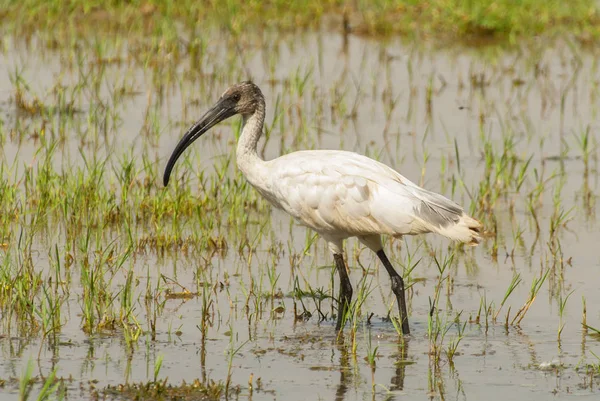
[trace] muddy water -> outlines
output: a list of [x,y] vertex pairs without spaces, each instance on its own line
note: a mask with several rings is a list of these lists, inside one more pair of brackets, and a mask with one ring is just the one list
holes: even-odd
[[[420,263],[411,276],[410,321],[413,332],[405,343],[400,342],[392,324],[384,319],[390,307],[396,313],[387,278],[374,257],[351,240],[347,246],[353,284],[366,283],[370,290],[357,325],[355,353],[348,329],[344,343],[336,341],[332,320],[320,321],[315,300],[304,297],[301,302],[289,296],[297,282],[300,288],[332,292],[332,260],[322,240],[306,247],[312,234],[275,209],[252,257],[241,251],[186,257],[173,252],[161,255],[151,251],[129,257],[125,265],[135,273],[136,315],[145,331],[150,331],[142,294],[164,274],[195,291],[199,280],[210,279],[212,321],[204,342],[200,331],[204,298],[166,299],[156,323],[156,340],[144,333],[132,352],[120,332],[89,335],[81,331],[81,290],[77,268],[72,271],[70,296],[62,314],[64,321],[59,345],[51,347],[39,337],[0,336],[0,378],[19,377],[28,359],[35,359],[35,374],[46,374],[55,366],[60,377],[71,377],[68,399],[88,398],[91,379],[95,387],[153,380],[155,359],[164,357],[159,376],[173,383],[226,379],[230,370],[236,399],[271,400],[453,399],[520,400],[599,396],[598,373],[586,373],[586,364],[599,364],[600,342],[582,329],[583,298],[587,305],[587,324],[600,328],[596,210],[598,77],[596,53],[568,43],[534,44],[519,50],[483,49],[433,49],[426,46],[317,33],[282,37],[272,34],[237,42],[214,32],[199,67],[185,61],[180,63],[161,97],[156,93],[161,73],[127,61],[133,51],[124,46],[107,49],[125,62],[105,65],[98,96],[110,104],[112,89],[127,86],[128,96],[116,104],[110,129],[83,148],[83,153],[118,157],[124,149],[150,158],[160,170],[183,131],[234,81],[249,77],[262,87],[268,103],[267,123],[283,112],[285,124],[276,124],[265,148],[266,159],[304,148],[340,148],[364,153],[388,163],[412,180],[451,197],[468,208],[485,178],[484,141],[500,154],[508,137],[517,144],[511,149],[517,160],[532,160],[522,190],[505,193],[492,207],[497,227],[497,256],[491,236],[480,247],[456,252],[455,264],[441,277],[432,255],[444,258],[455,250],[444,240],[430,236],[386,244],[396,266],[408,263],[407,249]],[[9,78],[18,69],[35,94],[52,100],[51,90],[59,81],[63,87],[79,83],[85,67],[67,68],[70,58],[89,57],[83,65],[90,66],[93,57],[82,50],[46,49],[42,40],[25,44],[10,37],[0,59],[0,107],[5,131],[24,123],[36,128],[36,121],[19,115],[13,102],[14,85]],[[52,161],[57,170],[81,165],[81,138],[99,127],[85,118],[94,102],[84,94],[73,103],[81,111],[64,133],[66,140]],[[444,350],[459,336],[451,320],[462,310],[461,321],[468,322],[452,362],[443,351],[438,361],[430,353],[432,340],[428,335],[429,306],[440,278],[444,279],[438,309],[448,331],[441,345]],[[212,174],[211,166],[234,151],[232,125],[222,124],[192,148],[194,165]],[[39,143],[3,138],[3,162],[18,169],[35,161]],[[549,232],[557,187],[563,211],[571,210],[569,223],[559,234],[562,255],[550,251]],[[549,275],[520,325],[503,325],[508,308],[512,316],[527,301],[532,282],[550,269]],[[504,305],[497,322],[474,321],[484,302],[497,309],[515,273],[523,279]],[[535,208],[541,231],[537,234],[527,204],[527,195],[538,183],[533,169],[549,179]],[[38,238],[36,266],[48,270],[48,246],[64,246],[64,233],[56,239]],[[262,299],[247,295],[252,284],[269,293],[268,271],[278,276],[275,288],[284,298]],[[589,131],[593,149],[586,171],[576,136]],[[564,329],[558,342],[559,298],[569,296],[562,319]],[[141,133],[149,111],[157,125],[155,136]],[[116,293],[123,285],[127,273],[116,271],[111,284]],[[305,321],[294,319],[294,303],[299,313],[303,304],[313,317]],[[364,358],[377,346],[376,367],[372,368]],[[18,391],[9,385],[0,391],[8,398]],[[321,310],[331,314],[330,301],[324,299]],[[513,239],[517,230],[523,230],[520,244]],[[306,80],[302,95],[295,83]],[[465,182],[452,190],[452,180]],[[274,109],[279,98],[285,110]],[[198,268],[209,267],[199,279]],[[228,175],[239,176],[232,165]],[[203,69],[190,81],[185,77]],[[592,202],[584,207],[587,193]]]

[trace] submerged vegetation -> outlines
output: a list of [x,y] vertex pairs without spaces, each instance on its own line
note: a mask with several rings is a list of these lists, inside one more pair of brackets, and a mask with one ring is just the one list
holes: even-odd
[[546,33],[570,33],[587,42],[600,34],[599,4],[593,0],[549,1],[527,0],[385,0],[363,1],[338,0],[264,1],[205,1],[185,0],[174,3],[166,0],[136,0],[124,2],[103,0],[40,1],[36,0],[13,1],[4,0],[0,17],[3,24],[11,24],[20,31],[35,29],[66,29],[81,32],[83,26],[101,25],[116,30],[134,31],[175,29],[174,23],[179,22],[193,30],[205,28],[205,23],[213,27],[225,26],[232,32],[241,32],[250,28],[270,27],[279,30],[293,30],[325,24],[340,30],[369,35],[404,34],[448,39],[448,35],[456,37],[515,39]]
[[[293,398],[293,386],[310,387],[322,399],[390,399],[399,391],[439,399],[480,391],[496,379],[519,383],[528,371],[527,394],[506,388],[525,399],[548,392],[547,377],[569,371],[550,391],[563,393],[599,391],[599,295],[595,278],[597,268],[598,146],[597,112],[600,102],[597,50],[576,43],[596,36],[597,4],[589,1],[465,1],[286,2],[40,1],[4,2],[0,14],[3,36],[0,56],[0,392],[18,392],[22,399],[162,399]],[[393,265],[400,266],[407,285],[413,337],[400,337],[394,298],[378,260],[352,240],[346,250],[355,294],[345,319],[345,337],[332,331],[336,315],[333,262],[322,240],[270,206],[249,186],[235,166],[235,141],[242,125],[236,118],[213,129],[184,154],[167,189],[161,185],[165,160],[184,131],[233,82],[253,78],[264,89],[268,109],[261,151],[267,159],[295,150],[321,148],[353,150],[385,162],[419,184],[453,198],[485,223],[485,241],[474,250],[428,236],[385,241]],[[551,47],[539,42],[487,53],[455,48],[434,51],[420,43],[379,42],[348,33],[459,37],[496,37],[513,40],[522,36],[571,32]],[[279,30],[329,24],[335,29],[281,35]],[[488,381],[470,380],[488,374]]]

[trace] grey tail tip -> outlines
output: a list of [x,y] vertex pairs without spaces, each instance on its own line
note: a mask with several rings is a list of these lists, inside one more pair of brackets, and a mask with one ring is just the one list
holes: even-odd
[[472,235],[471,240],[468,244],[468,245],[475,246],[479,244],[481,242],[483,233],[483,225],[479,220],[472,218],[471,219],[475,221],[467,227],[469,228],[469,229]]

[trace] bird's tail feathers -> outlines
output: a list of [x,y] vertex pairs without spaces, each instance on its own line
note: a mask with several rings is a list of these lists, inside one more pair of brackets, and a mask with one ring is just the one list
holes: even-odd
[[440,234],[450,239],[465,243],[470,246],[475,246],[479,244],[482,238],[481,236],[483,228],[482,223],[464,213],[463,213],[456,223],[448,225],[444,227],[439,227],[436,231]]

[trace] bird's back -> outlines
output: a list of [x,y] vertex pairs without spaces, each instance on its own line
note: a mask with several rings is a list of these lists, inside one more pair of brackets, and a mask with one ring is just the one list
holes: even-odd
[[353,152],[324,150],[294,152],[267,162],[268,176],[257,189],[274,205],[284,210],[303,224],[320,233],[343,237],[360,235],[385,234],[396,236],[433,232],[464,242],[477,242],[480,223],[466,215],[460,206],[441,195],[425,190],[384,164]]

